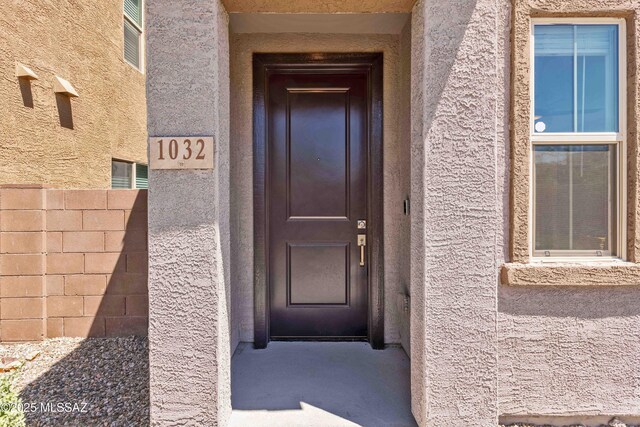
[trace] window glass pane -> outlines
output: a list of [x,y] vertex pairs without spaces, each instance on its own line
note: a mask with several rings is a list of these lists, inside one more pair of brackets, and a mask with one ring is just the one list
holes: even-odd
[[578,91],[578,132],[618,132],[618,41],[617,26],[611,25],[581,25],[576,28]]
[[132,180],[132,164],[125,162],[113,160],[112,163],[112,189],[127,189],[131,188]]
[[535,45],[534,82],[535,130],[547,132],[572,132],[574,117],[574,87],[573,82],[574,62],[573,25],[537,25],[535,29]]
[[148,187],[148,167],[145,165],[140,164],[136,164],[136,188],[141,189],[147,189]]
[[615,253],[616,243],[615,239],[616,163],[615,145],[535,145],[534,149],[535,185],[535,251],[556,250],[581,251],[592,251],[595,256],[597,251]]
[[535,48],[534,77],[534,129],[536,133],[545,132],[617,132],[618,126],[618,25],[559,25],[536,25],[534,29]]
[[124,11],[127,16],[137,24],[142,27],[142,21],[141,4],[142,0],[124,0]]
[[131,23],[124,19],[124,58],[131,64],[137,68],[140,68],[140,60],[139,56],[140,46],[140,33]]

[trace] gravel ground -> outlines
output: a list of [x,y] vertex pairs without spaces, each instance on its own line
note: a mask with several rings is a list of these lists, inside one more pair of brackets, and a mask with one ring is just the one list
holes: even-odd
[[149,376],[147,339],[140,337],[120,338],[105,338],[83,339],[62,338],[33,343],[5,344],[0,345],[0,358],[5,356],[23,358],[34,350],[41,352],[33,361],[27,362],[20,370],[15,380],[15,386],[26,409],[25,416],[28,426],[149,426]]

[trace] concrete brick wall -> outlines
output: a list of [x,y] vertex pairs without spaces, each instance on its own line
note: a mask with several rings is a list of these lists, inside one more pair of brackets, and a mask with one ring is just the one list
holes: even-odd
[[13,188],[0,188],[0,341],[11,341],[38,340],[43,338],[46,322],[46,290],[45,285],[46,263],[46,227],[44,211],[46,200],[46,191],[38,186],[17,186]]
[[64,190],[48,189],[36,186],[13,186],[0,187],[0,341],[38,340],[47,337],[78,337],[97,336],[146,335],[148,322],[147,262],[147,190]]

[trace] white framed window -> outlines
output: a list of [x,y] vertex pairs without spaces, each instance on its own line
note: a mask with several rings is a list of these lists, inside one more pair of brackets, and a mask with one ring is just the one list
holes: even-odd
[[124,161],[122,160],[112,159],[111,166],[111,189],[148,189],[148,167],[147,165]]
[[531,252],[534,259],[556,261],[563,258],[578,260],[626,259],[626,31],[624,19],[588,18],[541,18],[531,20],[531,116],[530,120],[531,150]]
[[123,0],[123,7],[124,13],[123,24],[124,34],[123,55],[125,60],[134,67],[139,70],[143,70],[142,57],[143,23],[142,0]]

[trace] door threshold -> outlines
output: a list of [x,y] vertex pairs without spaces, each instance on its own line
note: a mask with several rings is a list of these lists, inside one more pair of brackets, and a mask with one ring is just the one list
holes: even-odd
[[368,336],[338,337],[282,337],[276,336],[274,337],[270,337],[270,341],[285,341],[289,342],[293,341],[310,342],[308,341],[327,342],[352,342],[356,341],[361,342],[368,342]]

